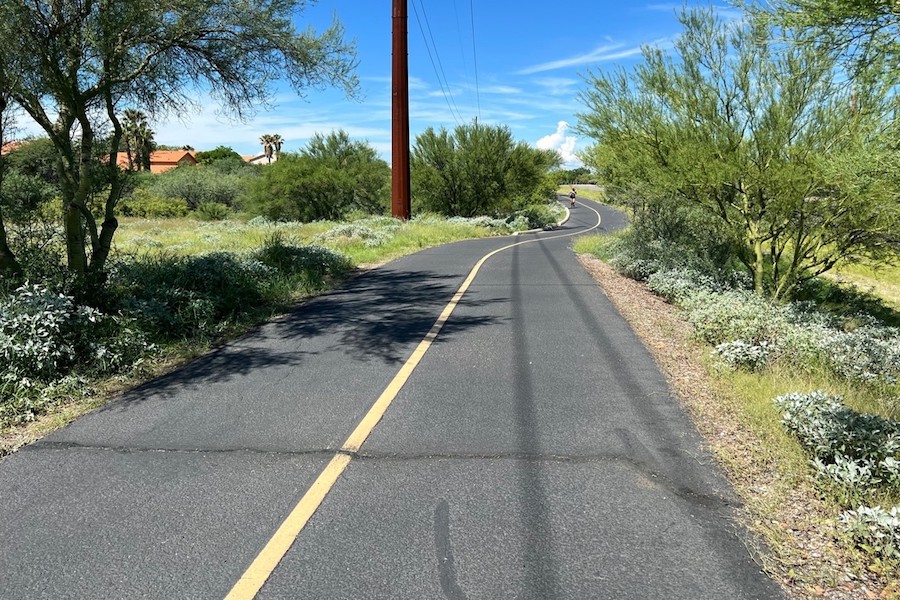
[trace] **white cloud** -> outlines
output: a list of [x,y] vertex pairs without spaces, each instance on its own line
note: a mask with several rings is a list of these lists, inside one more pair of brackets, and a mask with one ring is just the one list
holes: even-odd
[[530,66],[518,71],[518,74],[524,75],[548,71],[568,67],[590,64],[634,56],[641,52],[641,46],[636,46],[628,48],[623,48],[624,44],[609,44],[598,47],[590,52],[575,56]]
[[556,132],[543,137],[536,142],[535,146],[540,149],[549,149],[556,150],[562,158],[563,162],[563,166],[570,169],[582,166],[582,162],[575,154],[575,147],[577,143],[577,138],[573,135],[566,135],[570,125],[565,121],[558,121]]
[[553,96],[568,96],[576,94],[576,89],[583,81],[574,78],[556,77],[544,77],[534,79],[533,83],[539,86],[543,94],[547,94]]

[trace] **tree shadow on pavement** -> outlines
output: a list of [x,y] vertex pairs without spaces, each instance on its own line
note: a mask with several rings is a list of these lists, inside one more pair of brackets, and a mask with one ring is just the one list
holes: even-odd
[[[400,271],[384,268],[359,275],[335,290],[304,303],[282,317],[270,322],[174,371],[127,392],[121,400],[127,405],[153,398],[164,397],[245,376],[253,371],[269,369],[275,374],[285,368],[301,368],[311,358],[325,353],[349,356],[347,368],[352,368],[352,362],[382,361],[388,364],[399,364],[405,361],[416,344],[423,339],[455,292],[462,279],[460,275],[442,275],[429,271]],[[435,344],[471,328],[498,322],[498,317],[454,317],[445,324]],[[478,300],[468,293],[463,301],[473,306],[504,302],[504,299]],[[108,405],[105,410],[115,409],[116,405]]]
[[[403,363],[411,352],[410,344],[419,342],[424,338],[456,291],[462,280],[459,275],[441,275],[428,271],[393,271],[385,269],[367,273],[360,276],[341,289],[319,298],[297,309],[280,322],[280,334],[286,339],[306,339],[318,336],[329,336],[328,350],[344,352],[359,361],[379,360],[391,364]],[[466,317],[454,315],[445,324],[435,344],[469,329],[498,322],[498,317]],[[505,303],[506,299],[479,300],[474,292],[469,291],[462,301],[468,306],[482,306],[494,303]]]

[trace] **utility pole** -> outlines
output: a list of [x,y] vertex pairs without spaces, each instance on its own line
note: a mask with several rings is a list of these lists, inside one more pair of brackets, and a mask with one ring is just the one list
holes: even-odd
[[407,0],[393,0],[392,37],[393,41],[392,60],[392,216],[404,220],[409,220],[411,215],[410,196],[409,113],[408,68],[408,11]]

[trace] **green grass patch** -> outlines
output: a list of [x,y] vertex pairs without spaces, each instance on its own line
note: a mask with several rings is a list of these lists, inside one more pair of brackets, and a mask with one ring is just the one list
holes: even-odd
[[[606,202],[606,195],[603,189],[593,186],[589,187],[581,186],[576,186],[577,197],[594,201],[602,202]],[[567,196],[571,191],[571,186],[560,186],[558,189],[558,194]]]
[[896,310],[900,310],[900,261],[892,265],[888,264],[875,266],[869,265],[848,265],[837,270],[832,276],[836,280],[851,283],[862,291],[871,293],[879,297]]
[[379,264],[422,249],[459,240],[496,235],[489,228],[432,219],[402,223],[387,218],[361,219],[357,221],[381,236],[376,244],[370,238],[338,235],[328,239],[322,239],[325,234],[344,223],[322,221],[311,223],[246,223],[230,220],[203,223],[192,219],[142,219],[125,217],[120,220],[120,227],[115,239],[115,252],[128,255],[165,254],[188,256],[221,251],[248,252],[260,247],[272,234],[282,235],[298,244],[318,243],[346,254],[355,265]]
[[589,254],[608,262],[617,252],[617,243],[623,233],[613,233],[615,234],[593,235],[578,236],[573,245],[574,251],[579,254]]

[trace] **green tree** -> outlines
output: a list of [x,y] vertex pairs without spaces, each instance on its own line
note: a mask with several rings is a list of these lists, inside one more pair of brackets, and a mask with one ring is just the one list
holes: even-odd
[[317,220],[335,220],[343,216],[349,208],[353,200],[353,186],[348,173],[323,163],[309,156],[285,153],[275,162],[261,169],[259,176],[249,181],[245,208],[251,213],[263,215],[273,220],[309,222]]
[[695,206],[721,226],[712,229],[734,241],[736,257],[752,275],[756,291],[777,298],[789,296],[799,283],[832,269],[838,262],[881,256],[887,249],[900,247],[900,206],[897,193],[897,156],[891,145],[896,133],[893,99],[885,85],[858,85],[855,109],[839,72],[834,55],[811,45],[773,42],[773,32],[761,22],[725,25],[715,19],[711,11],[689,11],[680,16],[685,30],[675,45],[675,57],[653,48],[644,48],[643,62],[630,74],[623,70],[610,74],[590,73],[590,88],[580,97],[589,110],[580,116],[579,130],[597,142],[585,156],[615,193],[657,205]]
[[20,141],[15,150],[6,156],[10,170],[35,177],[52,186],[59,187],[59,181],[57,153],[51,140],[45,136],[36,138],[27,138]]
[[384,213],[390,202],[390,169],[387,163],[378,157],[377,151],[364,141],[353,141],[345,131],[339,130],[326,135],[316,133],[300,154],[284,154],[279,156],[279,160],[257,171],[257,176],[248,181],[247,210],[278,220],[310,221],[320,219],[339,219],[353,209],[376,213]]
[[[6,156],[0,155],[0,277],[10,278],[19,276],[22,271],[21,266],[9,246],[5,220],[5,210],[9,203],[6,192],[7,186],[8,160]],[[7,132],[11,130],[14,122],[4,69],[0,68],[0,148],[6,143]]]
[[236,152],[233,148],[224,146],[219,146],[213,150],[196,152],[194,157],[202,164],[221,160],[232,159],[242,160],[241,155]]
[[379,157],[378,152],[367,141],[351,140],[346,131],[338,130],[325,135],[317,132],[300,153],[313,159],[319,164],[344,173],[348,176],[340,180],[351,187],[345,192],[341,190],[340,195],[348,199],[348,208],[377,214],[384,213],[390,205],[390,197],[391,173],[389,165]]
[[756,17],[774,21],[783,27],[801,31],[803,41],[821,44],[851,61],[857,74],[884,69],[893,76],[900,74],[900,4],[892,0],[777,0],[765,3],[749,2],[744,3]]
[[[4,0],[0,5],[0,73],[28,73],[27,77],[3,79],[11,101],[24,109],[47,134],[57,149],[65,225],[68,269],[79,275],[102,274],[116,228],[115,208],[122,191],[122,178],[115,163],[124,133],[117,106],[140,106],[149,114],[184,111],[191,103],[188,91],[199,89],[220,101],[226,110],[240,116],[269,101],[274,81],[286,78],[300,94],[311,86],[341,85],[351,94],[356,88],[354,47],[344,42],[342,28],[337,22],[321,34],[308,30],[298,33],[293,22],[308,4],[302,0],[261,0],[254,2],[231,2],[223,0],[169,0],[153,3],[106,0]],[[89,208],[95,171],[105,170],[110,184],[104,194],[100,224]],[[99,143],[104,142],[103,152],[97,152]],[[100,164],[95,157],[106,156]]]
[[534,202],[547,200],[549,179],[544,180],[550,169],[560,164],[559,154],[554,151],[537,150],[522,142],[515,142],[508,127],[471,124],[456,127],[452,134],[442,128],[439,132],[430,127],[417,137],[411,155],[411,181],[413,198],[417,205],[446,215],[470,217],[480,215],[501,214]]

